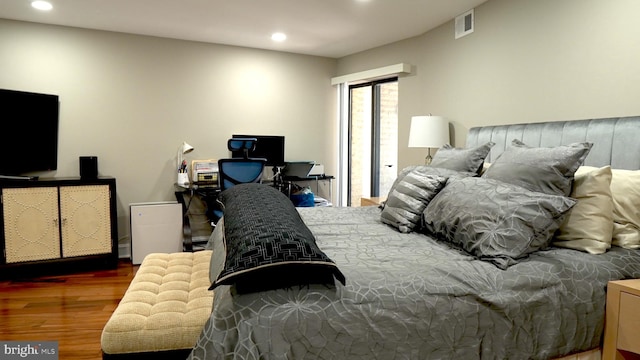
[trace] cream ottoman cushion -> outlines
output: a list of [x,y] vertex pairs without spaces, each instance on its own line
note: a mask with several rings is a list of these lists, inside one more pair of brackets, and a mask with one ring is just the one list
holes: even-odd
[[203,327],[211,312],[213,303],[213,292],[208,290],[210,284],[209,277],[210,250],[191,253],[153,253],[145,257],[120,303],[103,329],[101,340],[103,353],[114,354],[155,352],[181,349],[189,349],[194,346]]

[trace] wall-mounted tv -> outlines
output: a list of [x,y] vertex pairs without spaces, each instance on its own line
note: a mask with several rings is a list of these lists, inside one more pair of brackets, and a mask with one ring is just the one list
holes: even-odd
[[[249,157],[258,158],[266,158],[266,166],[284,166],[285,162],[284,160],[285,154],[285,136],[267,135],[245,135],[233,134],[232,138],[256,138],[257,140],[255,149],[249,153]],[[243,151],[232,151],[232,157],[243,157]]]
[[31,172],[57,170],[58,143],[59,101],[58,95],[43,94],[30,92],[0,89],[0,121],[2,132],[2,136],[0,140],[0,153],[3,157],[0,161],[0,175],[16,176]]

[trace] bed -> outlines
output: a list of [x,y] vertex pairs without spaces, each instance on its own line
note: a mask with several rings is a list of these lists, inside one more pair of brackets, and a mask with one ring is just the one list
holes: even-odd
[[[549,359],[583,355],[598,358],[603,335],[607,281],[640,277],[640,257],[637,221],[635,210],[640,152],[640,117],[630,117],[470,128],[466,148],[439,150],[431,167],[417,166],[402,170],[384,207],[292,209],[268,196],[273,188],[257,185],[226,195],[225,215],[211,237],[209,245],[213,250],[210,276],[217,301],[189,359]],[[284,257],[285,267],[235,262],[237,243],[252,237],[265,239],[271,232],[310,239],[298,246],[305,259],[273,248],[273,238],[264,252]],[[609,194],[607,211],[586,209],[587,218],[579,219],[577,205],[594,194],[578,192],[578,182],[597,181],[599,191]],[[541,170],[554,148],[564,157],[573,157],[572,166],[553,164],[549,175]],[[564,227],[576,215],[575,229]],[[513,242],[518,233],[528,240]],[[486,228],[500,219],[501,227]],[[539,181],[538,172],[548,177]],[[603,191],[602,178],[609,185]]]

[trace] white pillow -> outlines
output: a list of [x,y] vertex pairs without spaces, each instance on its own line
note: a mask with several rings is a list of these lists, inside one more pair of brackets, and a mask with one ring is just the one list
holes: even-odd
[[491,163],[485,162],[483,164],[482,170],[481,168],[480,176],[482,176],[491,165]]
[[577,199],[576,205],[568,212],[564,221],[556,234],[553,245],[583,251],[594,254],[601,254],[606,252],[611,245],[613,230],[613,202],[610,188],[612,173],[610,166],[600,168],[581,166],[576,172],[570,197]]
[[613,169],[612,174],[611,189],[614,207],[613,212],[614,228],[612,245],[633,249],[640,248],[640,171],[625,170]]

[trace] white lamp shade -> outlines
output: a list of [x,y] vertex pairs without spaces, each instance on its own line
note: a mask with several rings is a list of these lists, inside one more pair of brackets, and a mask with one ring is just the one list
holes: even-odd
[[194,150],[194,147],[190,145],[184,141],[181,147],[182,154],[186,154],[189,153]]
[[411,122],[408,147],[429,148],[439,148],[449,142],[449,125],[445,118],[440,116],[412,116]]

